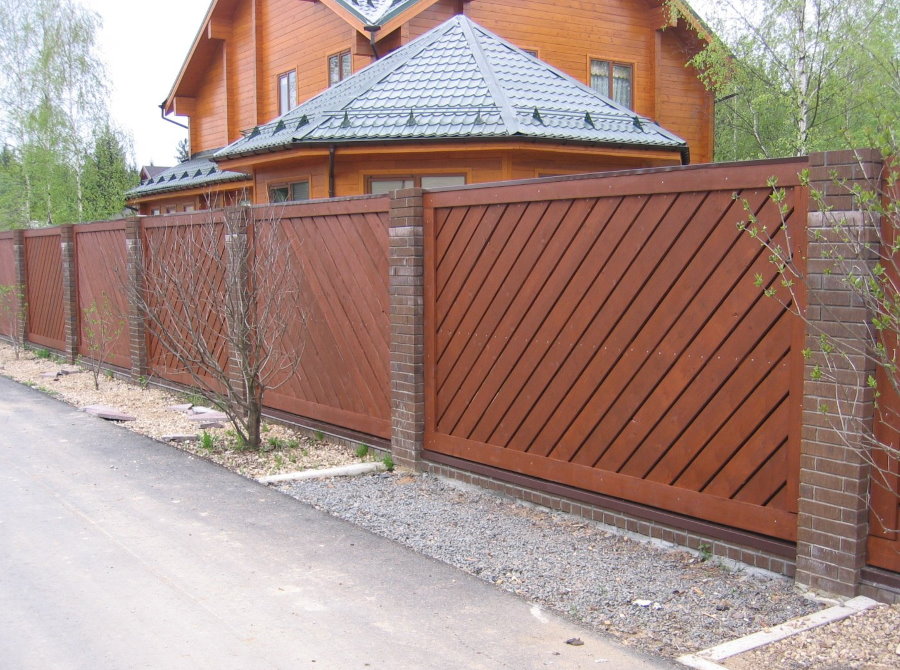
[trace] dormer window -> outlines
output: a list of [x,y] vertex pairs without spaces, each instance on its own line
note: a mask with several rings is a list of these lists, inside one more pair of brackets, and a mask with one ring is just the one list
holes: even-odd
[[284,114],[297,106],[297,74],[295,69],[291,71],[278,76],[278,95],[279,105],[278,112],[279,116]]
[[603,60],[590,59],[590,86],[595,90],[629,109],[633,108],[633,69],[632,65]]
[[351,55],[349,50],[348,50],[343,52],[329,56],[328,60],[329,72],[329,87],[344,79],[348,78],[352,74]]

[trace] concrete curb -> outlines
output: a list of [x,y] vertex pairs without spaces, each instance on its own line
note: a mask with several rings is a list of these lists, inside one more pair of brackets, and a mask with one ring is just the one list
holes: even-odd
[[384,464],[379,462],[372,462],[368,463],[360,463],[324,469],[316,469],[263,477],[258,478],[257,481],[263,484],[271,484],[297,480],[316,479],[343,476],[354,476],[386,470]]
[[786,638],[817,627],[835,622],[875,606],[878,602],[866,597],[860,596],[847,601],[842,605],[834,606],[737,639],[707,649],[693,654],[684,655],[676,659],[680,664],[699,670],[727,670],[719,662],[731,657]]

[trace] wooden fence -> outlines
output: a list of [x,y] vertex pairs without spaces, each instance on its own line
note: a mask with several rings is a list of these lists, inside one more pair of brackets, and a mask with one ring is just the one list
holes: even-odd
[[[869,531],[847,522],[870,486],[856,454],[830,439],[803,358],[818,343],[790,305],[762,294],[780,280],[766,250],[737,226],[751,214],[776,224],[776,245],[789,239],[802,264],[812,217],[798,174],[805,167],[856,170],[851,157],[836,153],[801,159],[578,176],[290,204],[276,212],[278,244],[289,250],[304,299],[303,312],[282,315],[291,332],[303,333],[304,347],[295,375],[264,400],[270,409],[391,442],[397,462],[428,468],[452,467],[564,496],[570,491],[626,505],[637,517],[691,525],[715,536],[721,527],[740,545],[771,554],[789,566],[796,550],[798,578],[811,585],[848,593],[861,587],[864,565],[900,572],[897,463],[887,463],[886,488],[873,490]],[[66,314],[106,297],[124,314],[137,257],[147,272],[198,224],[222,213],[198,213],[74,227],[77,306],[64,309],[59,229],[25,232],[29,341],[59,349],[66,347]],[[117,340],[110,362],[172,381],[189,382],[160,344],[132,324],[130,337]],[[819,280],[795,294],[801,303],[845,304],[839,288]],[[0,281],[15,277],[12,238],[0,234]],[[783,213],[771,199],[773,177],[785,192]],[[865,371],[849,369],[842,375],[865,387]],[[213,264],[199,271],[215,280],[226,270]],[[204,327],[221,335],[223,324],[206,319]],[[218,355],[229,355],[222,337]],[[846,314],[865,323],[863,312]]]
[[13,236],[11,232],[0,233],[0,286],[9,287],[7,295],[0,297],[4,301],[0,306],[0,334],[10,337],[14,334],[15,326],[14,310],[16,309],[11,291],[16,282]]
[[801,239],[806,213],[797,175],[801,163],[789,162],[757,168],[708,169],[670,175],[663,181],[633,175],[557,182],[536,189],[512,185],[480,190],[426,194],[426,316],[426,449],[782,538],[795,539],[802,371],[803,322],[777,301],[765,298],[753,279],[762,275],[764,287],[775,283],[778,274],[763,247],[735,226],[746,217],[745,205],[761,217],[777,215],[768,189],[758,187],[773,170],[790,195],[787,222],[795,239]]

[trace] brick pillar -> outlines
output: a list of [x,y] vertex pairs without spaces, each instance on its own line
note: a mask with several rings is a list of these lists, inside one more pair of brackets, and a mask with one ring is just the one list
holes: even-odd
[[13,231],[13,239],[16,291],[16,327],[13,336],[20,346],[24,346],[26,340],[28,320],[27,287],[26,256],[24,230],[18,229]]
[[391,200],[389,229],[390,321],[390,351],[392,430],[392,458],[399,465],[414,469],[419,467],[424,436],[424,264],[423,191],[415,188],[395,191]]
[[[813,352],[805,368],[803,424],[799,486],[796,582],[820,591],[845,596],[857,595],[861,569],[865,565],[868,530],[869,469],[865,452],[873,430],[874,394],[866,380],[876,372],[872,359],[858,354],[843,356],[823,352],[819,334],[825,333],[840,351],[865,350],[870,340],[871,314],[858,295],[849,289],[844,279],[850,262],[857,268],[876,263],[873,249],[850,243],[834,229],[837,222],[859,242],[877,242],[878,221],[858,210],[848,190],[855,184],[871,189],[882,168],[879,153],[868,150],[819,153],[810,156],[810,189],[824,195],[821,205],[811,196],[808,218],[808,308],[807,345]],[[811,377],[816,362],[822,367],[823,377],[817,381]]]
[[245,357],[248,353],[247,349],[240,344],[248,341],[250,326],[248,322],[255,312],[251,302],[252,296],[249,290],[248,271],[248,229],[252,222],[252,209],[248,206],[238,206],[225,209],[225,257],[227,261],[225,281],[227,289],[227,305],[225,311],[231,345],[228,362],[228,374],[233,392],[240,395],[236,400],[240,404],[245,403],[248,391],[245,387],[245,375],[243,370],[247,364]]
[[77,288],[77,274],[74,226],[71,224],[60,226],[60,238],[63,288],[64,332],[64,352],[67,359],[70,363],[74,363],[78,356],[79,326],[79,310]]
[[147,351],[146,322],[140,306],[140,299],[143,295],[144,289],[144,270],[143,247],[140,219],[136,217],[125,219],[126,266],[129,302],[128,313],[128,320],[131,366],[131,375],[136,378],[147,376],[149,371]]

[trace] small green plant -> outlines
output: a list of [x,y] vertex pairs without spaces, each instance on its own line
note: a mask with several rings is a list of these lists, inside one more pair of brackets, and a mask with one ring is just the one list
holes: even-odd
[[283,467],[285,463],[283,458],[282,458],[281,454],[276,454],[274,460],[275,467],[279,469]]
[[49,350],[43,348],[35,349],[35,356],[39,359],[46,360],[50,360],[52,355]]
[[141,389],[146,391],[149,386],[150,379],[147,375],[140,375],[137,379],[138,384]]
[[300,443],[299,439],[295,438],[290,438],[285,444],[286,449],[295,449],[299,447]]
[[701,562],[706,562],[710,560],[713,556],[712,549],[711,545],[707,543],[701,543],[698,548],[699,553]]
[[200,447],[207,451],[211,451],[214,449],[215,443],[214,437],[207,431],[203,431],[200,436]]
[[365,444],[359,444],[356,450],[356,456],[361,459],[366,457],[369,452],[369,446]]
[[267,439],[267,444],[270,450],[275,450],[284,448],[286,444],[283,440],[274,436]]
[[89,354],[87,365],[93,376],[95,390],[99,390],[99,377],[102,367],[125,328],[125,319],[118,307],[114,305],[108,296],[104,293],[99,301],[95,300],[82,309],[82,333],[85,345]]
[[113,370],[109,369],[105,372],[107,379],[111,381],[115,379],[115,374]]
[[202,406],[207,402],[206,398],[200,394],[195,392],[191,392],[189,393],[184,393],[182,396],[186,403],[196,406],[198,405]]
[[324,432],[317,430],[314,433],[314,437],[317,442],[323,442],[325,438]]
[[393,471],[395,466],[394,462],[390,454],[387,454],[383,457],[382,462],[386,470],[389,472]]

